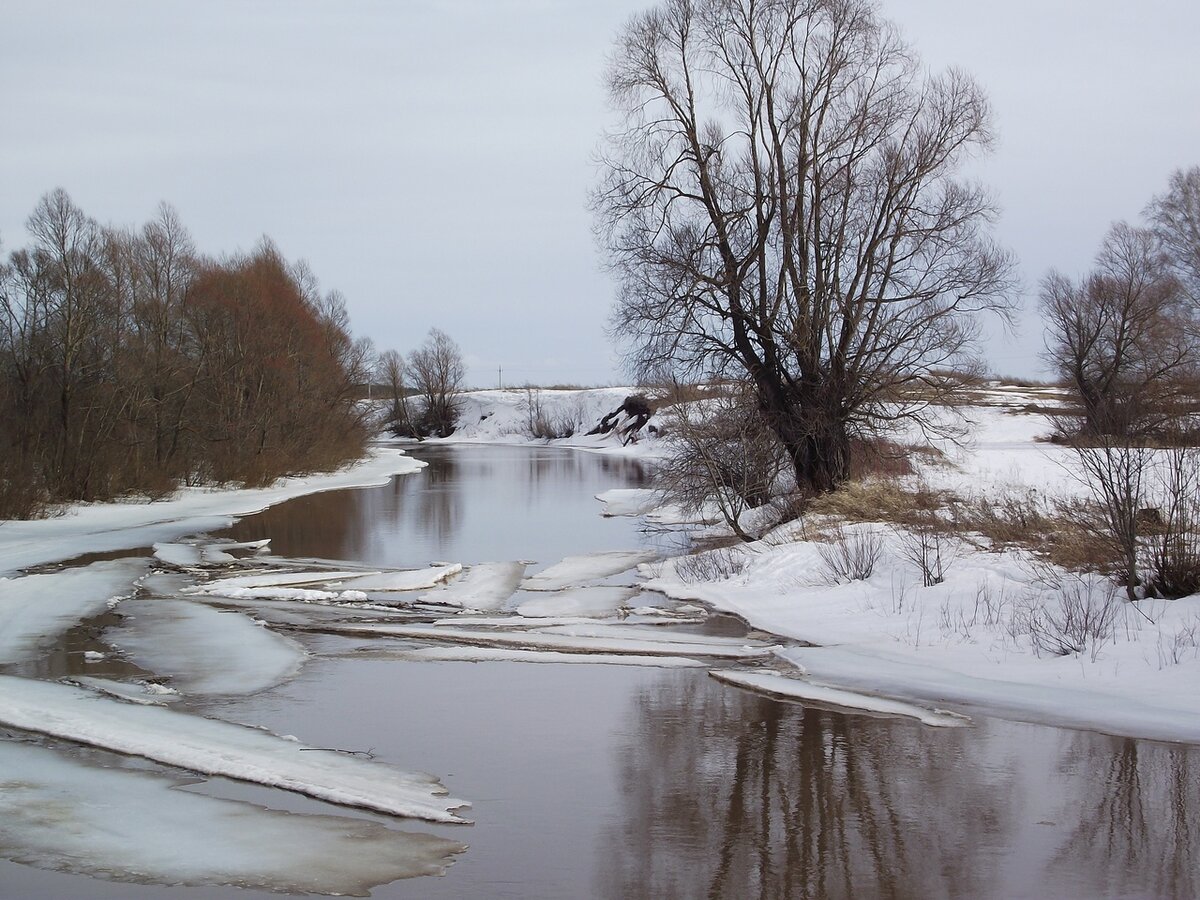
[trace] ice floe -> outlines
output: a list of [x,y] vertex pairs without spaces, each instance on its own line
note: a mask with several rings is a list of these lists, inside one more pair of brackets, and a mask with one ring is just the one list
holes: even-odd
[[517,589],[524,575],[526,564],[520,562],[479,563],[468,568],[462,576],[421,596],[417,602],[461,607],[484,612],[502,609]]
[[183,782],[158,775],[85,765],[44,747],[0,743],[0,856],[40,868],[125,882],[196,886],[226,885],[278,892],[366,896],[372,887],[402,878],[442,874],[465,845],[433,835],[395,831],[377,823],[328,815],[307,815],[271,810],[245,802],[219,799],[177,789]]
[[403,772],[384,764],[289,741],[262,730],[184,714],[159,707],[135,705],[105,698],[75,686],[0,675],[0,724],[136,756],[204,774],[222,776],[288,790],[337,804],[439,822],[456,823],[467,821],[454,811],[470,804],[447,796],[445,788],[433,776]]
[[662,656],[527,650],[495,647],[474,647],[436,646],[389,652],[388,658],[426,662],[511,662],[553,664],[581,664],[673,668],[693,668],[707,666],[707,662],[682,656]]
[[624,572],[656,558],[656,554],[648,551],[617,551],[569,557],[523,580],[521,587],[526,590],[552,591],[577,586]]
[[612,616],[640,591],[636,588],[616,586],[593,586],[565,589],[558,591],[540,591],[517,605],[516,610],[519,616],[534,618],[570,616]]
[[796,678],[770,672],[751,672],[731,670],[713,670],[710,675],[721,682],[772,696],[804,702],[808,701],[827,706],[833,706],[871,715],[913,718],[927,725],[938,727],[959,727],[969,724],[969,718],[939,710],[930,710],[913,704],[816,684]]
[[401,592],[430,589],[461,573],[463,569],[462,564],[454,564],[433,566],[428,568],[361,575],[338,582],[335,586],[342,590],[350,590],[380,592]]
[[105,640],[124,651],[140,668],[171,678],[172,683],[186,693],[217,695],[247,695],[272,687],[296,675],[308,654],[294,641],[260,626],[241,613],[220,610],[185,600],[147,599],[127,601],[120,607],[124,620],[120,626],[105,631]]
[[673,640],[678,633],[665,633],[660,630],[647,630],[636,636],[630,633],[606,635],[602,632],[585,635],[558,634],[548,631],[512,631],[439,627],[424,625],[407,626],[391,624],[362,623],[351,625],[324,625],[320,630],[340,634],[401,638],[482,646],[583,653],[604,653],[664,656],[681,655],[696,657],[739,659],[763,658],[771,654],[773,647],[750,641],[734,641],[723,638],[702,639],[703,635],[689,635],[685,640]]
[[0,579],[0,663],[12,663],[35,658],[60,635],[84,619],[104,612],[114,598],[131,594],[137,580],[146,570],[146,560],[134,559],[102,562],[56,572]]
[[611,489],[595,496],[604,506],[602,515],[610,517],[634,517],[644,515],[662,506],[665,502],[662,492],[651,489],[633,488],[629,489]]
[[143,705],[162,705],[179,699],[181,695],[175,689],[152,682],[142,681],[129,682],[88,676],[71,676],[70,682],[108,695]]

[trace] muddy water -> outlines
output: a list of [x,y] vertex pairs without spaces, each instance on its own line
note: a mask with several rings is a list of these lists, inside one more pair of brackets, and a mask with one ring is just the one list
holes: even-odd
[[[384,884],[372,896],[389,898],[1110,897],[1191,897],[1200,895],[1200,750],[982,719],[964,729],[940,729],[777,702],[716,684],[704,671],[572,665],[408,662],[388,658],[389,643],[316,635],[305,638],[315,656],[295,681],[247,699],[204,703],[195,710],[297,736],[315,746],[368,751],[389,763],[439,774],[453,795],[473,799],[473,828],[418,827],[471,845],[446,876]],[[570,553],[634,547],[660,538],[641,533],[633,519],[601,520],[592,493],[636,481],[637,470],[586,455],[508,448],[434,448],[427,473],[381,488],[298,500],[240,524],[238,538],[271,536],[279,554],[354,558],[388,565],[526,558],[547,564]],[[193,889],[105,882],[0,863],[0,897],[266,897],[233,888]],[[187,789],[300,812],[347,812],[279,792],[212,780]]]

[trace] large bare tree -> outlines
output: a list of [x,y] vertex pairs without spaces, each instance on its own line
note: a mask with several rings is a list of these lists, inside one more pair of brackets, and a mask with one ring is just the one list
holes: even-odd
[[750,378],[767,423],[786,449],[801,486],[828,491],[848,477],[851,436],[880,430],[898,418],[920,418],[947,383],[936,375],[968,358],[980,310],[1008,311],[1013,262],[987,235],[994,208],[984,188],[957,177],[963,162],[992,143],[988,102],[972,80],[958,71],[929,76],[895,30],[867,0],[669,0],[626,23],[607,72],[610,94],[623,119],[602,150],[602,179],[592,198],[599,231],[621,284],[613,332],[633,342],[632,360],[639,371],[671,370],[682,377],[733,375]]

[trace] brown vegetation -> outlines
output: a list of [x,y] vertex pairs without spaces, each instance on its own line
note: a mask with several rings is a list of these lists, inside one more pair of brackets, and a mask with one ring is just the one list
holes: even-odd
[[364,376],[370,346],[350,338],[344,302],[336,293],[322,295],[305,265],[290,265],[267,240],[252,253],[220,261],[200,259],[176,214],[166,206],[138,232],[102,227],[84,214],[61,188],[45,195],[27,222],[31,245],[11,254],[0,275],[0,516],[31,516],[53,503],[169,491],[180,482],[264,483],[289,472],[332,468],[361,452],[366,435],[351,395]]

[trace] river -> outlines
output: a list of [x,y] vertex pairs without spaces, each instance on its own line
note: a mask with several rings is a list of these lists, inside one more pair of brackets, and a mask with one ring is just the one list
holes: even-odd
[[[445,876],[400,880],[374,888],[372,896],[392,898],[1111,897],[1197,897],[1200,750],[983,718],[954,730],[779,702],[719,684],[700,669],[502,662],[425,662],[394,659],[385,641],[312,633],[302,638],[312,657],[293,681],[247,698],[193,702],[192,711],[300,736],[311,745],[366,751],[401,768],[432,772],[457,796],[472,800],[473,827],[399,824],[469,844]],[[596,492],[641,484],[644,475],[635,463],[555,448],[439,446],[412,449],[430,467],[377,488],[315,495],[286,503],[239,523],[226,535],[244,541],[270,536],[276,555],[351,559],[387,567],[529,559],[537,570],[570,554],[673,546],[679,536],[644,531],[637,519],[600,517]],[[259,893],[232,887],[193,888],[106,881],[5,862],[0,863],[0,895],[15,898],[245,898]],[[397,821],[221,779],[207,779],[186,790],[300,812],[348,815],[396,826]],[[120,757],[87,751],[97,765],[131,765]]]

